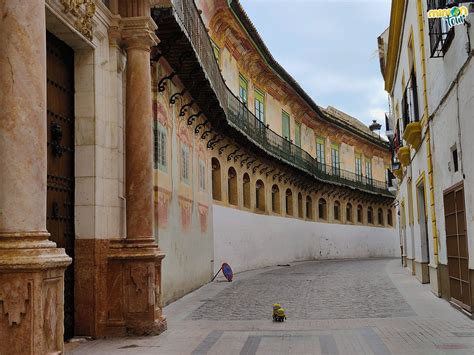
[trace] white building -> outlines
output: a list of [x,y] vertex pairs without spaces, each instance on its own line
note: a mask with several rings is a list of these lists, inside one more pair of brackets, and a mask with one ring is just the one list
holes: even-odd
[[470,313],[474,293],[470,281],[474,278],[473,213],[472,190],[474,183],[472,174],[474,165],[467,157],[474,152],[467,133],[474,129],[473,117],[474,107],[474,66],[472,62],[473,30],[470,24],[474,18],[472,4],[457,4],[462,16],[457,17],[460,24],[450,27],[444,17],[429,18],[428,11],[454,7],[445,1],[399,0],[392,2],[390,28],[378,38],[382,72],[385,80],[385,87],[390,96],[391,108],[389,127],[393,132],[394,172],[399,178],[398,199],[399,226],[405,264],[422,283],[430,283],[433,293],[451,301]]

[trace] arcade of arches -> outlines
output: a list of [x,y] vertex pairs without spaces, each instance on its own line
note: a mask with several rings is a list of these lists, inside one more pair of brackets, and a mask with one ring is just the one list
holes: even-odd
[[[362,196],[353,191],[349,192],[344,189],[328,185],[319,186],[316,182],[306,188],[291,183],[286,179],[274,179],[272,175],[251,168],[247,169],[245,164],[236,163],[225,159],[225,155],[217,155],[212,158],[212,192],[214,203],[220,205],[256,213],[329,223],[355,224],[360,225],[393,227],[393,212],[390,204],[381,202],[366,196]],[[376,219],[373,211],[377,211]],[[352,206],[357,206],[356,212]],[[267,161],[268,166],[273,163]]]

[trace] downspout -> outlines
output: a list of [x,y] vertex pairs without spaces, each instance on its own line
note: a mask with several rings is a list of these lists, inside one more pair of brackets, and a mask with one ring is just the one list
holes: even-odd
[[421,126],[426,127],[425,138],[427,153],[428,178],[430,193],[430,208],[432,224],[433,245],[434,263],[436,267],[439,262],[439,244],[437,227],[434,191],[434,182],[432,157],[431,148],[431,143],[429,119],[429,113],[427,89],[427,80],[426,63],[425,48],[424,25],[424,18],[422,10],[422,0],[417,0],[418,23],[420,35],[420,48],[422,68],[423,84],[424,112]]
[[459,152],[458,156],[458,160],[460,163],[460,170],[462,175],[463,181],[465,177],[464,174],[462,146],[462,134],[461,130],[460,113],[459,92],[459,73],[456,79],[456,92],[457,112],[456,116],[457,118],[458,132]]

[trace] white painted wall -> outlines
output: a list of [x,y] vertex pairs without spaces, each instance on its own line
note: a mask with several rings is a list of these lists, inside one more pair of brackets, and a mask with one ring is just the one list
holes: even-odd
[[[474,130],[474,62],[472,58],[474,54],[474,26],[459,25],[455,27],[455,35],[448,49],[443,58],[429,58],[429,45],[427,45],[427,71],[429,111],[432,118],[430,125],[432,136],[432,146],[434,181],[434,191],[438,233],[440,246],[439,253],[441,263],[447,264],[446,234],[444,216],[444,203],[443,192],[464,179],[465,205],[469,255],[469,268],[474,270],[474,197],[473,193],[474,179],[474,166],[472,157],[474,153],[474,148],[471,135]],[[459,158],[459,172],[454,171],[451,150],[453,146],[457,147]],[[473,23],[474,15],[471,7],[466,22]],[[429,44],[429,39],[426,33],[425,43]],[[466,50],[469,46],[471,50],[469,54]],[[429,20],[425,19],[425,27]]]
[[236,273],[242,271],[301,260],[312,260],[377,257],[399,257],[400,253],[398,232],[396,228],[385,228],[312,222],[289,218],[256,214],[230,208],[214,205],[213,210],[214,248],[214,267],[217,271],[223,262],[228,262]]

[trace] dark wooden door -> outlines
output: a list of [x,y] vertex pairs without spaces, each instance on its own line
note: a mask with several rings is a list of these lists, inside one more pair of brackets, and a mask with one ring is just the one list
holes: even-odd
[[[58,247],[64,248],[69,256],[74,257],[74,240],[75,236],[74,225],[74,52],[70,47],[48,32],[47,37],[47,150],[47,229],[51,235],[51,240],[57,243]],[[74,325],[74,267],[70,264],[65,273],[65,295],[64,300],[65,338],[73,337]]]
[[452,301],[469,311],[471,311],[470,283],[469,278],[468,255],[467,237],[465,211],[464,196],[464,191],[462,183],[461,183],[444,192],[445,223],[447,244],[448,266],[450,286],[450,292]]

